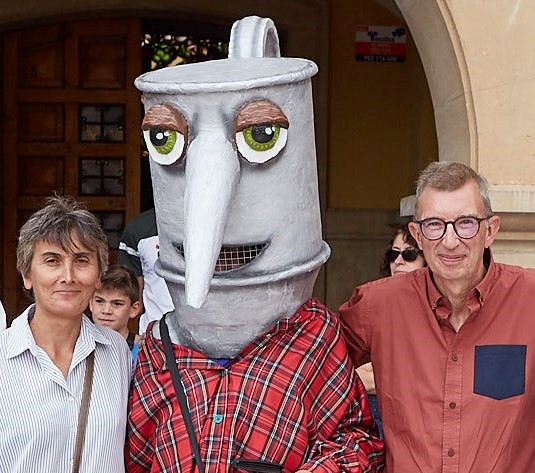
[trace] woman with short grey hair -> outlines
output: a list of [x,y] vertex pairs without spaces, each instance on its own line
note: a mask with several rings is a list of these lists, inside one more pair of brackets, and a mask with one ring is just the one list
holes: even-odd
[[127,402],[132,363],[130,352],[124,338],[111,329],[94,325],[83,313],[108,264],[107,240],[97,218],[73,198],[56,196],[49,199],[45,207],[33,214],[20,230],[17,252],[17,269],[21,274],[25,289],[32,294],[35,303],[14,320],[10,328],[0,334],[0,472],[58,473],[107,471],[124,472],[123,448],[125,436]]

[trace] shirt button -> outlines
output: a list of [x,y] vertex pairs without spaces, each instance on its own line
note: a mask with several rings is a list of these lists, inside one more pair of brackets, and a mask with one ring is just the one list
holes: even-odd
[[221,423],[223,420],[223,416],[219,414],[215,414],[213,417],[213,421],[217,424]]
[[454,449],[449,449],[447,453],[449,457],[453,457],[455,454],[455,453]]
[[458,360],[458,356],[457,354],[453,354],[451,358],[453,362],[457,362]]
[[455,402],[451,402],[450,401],[449,406],[451,409],[455,409],[456,408],[456,404]]

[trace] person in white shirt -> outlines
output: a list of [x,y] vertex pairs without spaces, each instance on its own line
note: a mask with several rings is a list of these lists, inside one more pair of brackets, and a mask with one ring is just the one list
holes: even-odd
[[155,265],[159,255],[159,240],[156,221],[155,209],[151,208],[137,216],[127,224],[123,232],[119,246],[118,263],[127,267],[133,271],[138,279],[142,295],[143,310],[139,320],[139,333],[145,333],[149,323],[160,319],[163,315],[174,310],[174,306],[165,280],[156,273]]
[[123,337],[109,328],[94,325],[83,313],[108,264],[107,239],[97,219],[74,199],[56,196],[49,199],[46,206],[32,215],[20,230],[17,252],[17,269],[21,273],[25,289],[33,294],[35,303],[14,320],[10,328],[0,334],[0,461],[0,473],[66,473],[72,471],[86,371],[94,359],[94,374],[91,384],[89,410],[79,469],[80,473],[104,472],[125,473],[123,451],[125,438],[128,391],[132,370],[131,354]]

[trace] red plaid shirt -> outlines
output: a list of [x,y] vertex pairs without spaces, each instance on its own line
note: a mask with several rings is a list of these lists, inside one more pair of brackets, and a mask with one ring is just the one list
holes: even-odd
[[[181,374],[207,473],[240,471],[230,465],[234,459],[267,461],[282,464],[284,473],[305,469],[317,472],[376,472],[383,468],[383,445],[377,438],[364,389],[356,376],[340,334],[339,320],[316,300],[309,300],[292,318],[279,321],[273,329],[250,344],[225,368],[196,351],[174,344],[176,361]],[[163,344],[149,334],[140,353],[130,401],[126,462],[128,472],[192,473],[196,471],[191,448],[169,372],[165,366]]]

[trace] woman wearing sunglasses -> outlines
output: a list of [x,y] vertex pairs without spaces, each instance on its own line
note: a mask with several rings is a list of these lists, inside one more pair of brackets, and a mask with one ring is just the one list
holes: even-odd
[[[403,224],[398,228],[394,232],[387,248],[380,263],[380,273],[381,277],[388,277],[422,268],[426,265],[425,259],[416,242],[410,233],[407,224]],[[368,394],[369,403],[381,437],[383,437],[382,423],[376,394],[372,363],[367,363],[357,368],[357,372],[363,383]]]
[[416,242],[410,233],[407,224],[402,224],[394,233],[385,252],[380,265],[380,273],[381,277],[393,276],[400,273],[407,272],[422,268],[426,265],[422,252],[419,249]]

